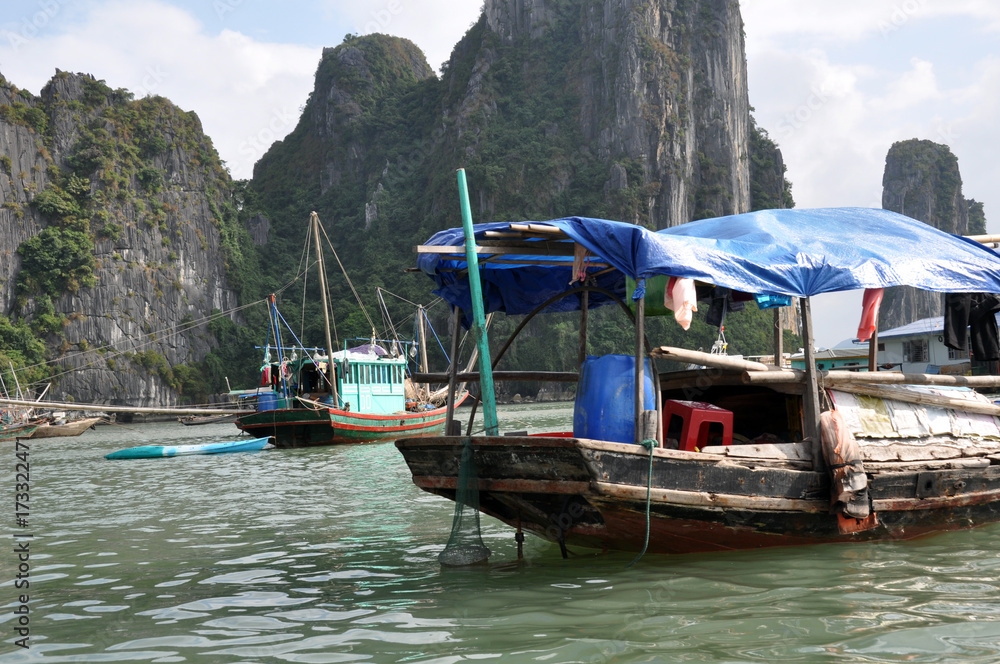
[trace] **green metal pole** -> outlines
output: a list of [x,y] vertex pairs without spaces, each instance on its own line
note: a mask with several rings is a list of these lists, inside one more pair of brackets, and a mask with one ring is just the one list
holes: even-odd
[[492,436],[498,435],[498,425],[493,378],[488,340],[485,333],[485,316],[478,261],[475,245],[473,225],[466,178],[464,169],[458,169],[457,174],[464,234],[473,313],[473,327],[476,344],[479,351],[480,377],[480,387],[483,405],[483,412],[486,434]]

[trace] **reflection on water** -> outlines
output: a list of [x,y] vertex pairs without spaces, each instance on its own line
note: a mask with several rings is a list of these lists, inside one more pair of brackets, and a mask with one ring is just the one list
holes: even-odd
[[[997,662],[1000,656],[1000,528],[990,527],[901,544],[838,545],[691,556],[647,556],[627,570],[632,555],[579,550],[563,561],[557,546],[528,538],[524,561],[518,564],[512,530],[491,519],[484,519],[484,539],[494,554],[488,567],[442,570],[436,558],[449,536],[453,504],[415,489],[400,455],[391,443],[166,459],[107,461],[102,455],[125,446],[166,442],[186,444],[236,439],[232,424],[185,427],[172,423],[99,428],[75,439],[32,441],[31,649],[13,646],[13,556],[0,553],[2,619],[0,662],[448,662],[473,661],[544,662],[676,661],[695,662]],[[569,428],[572,404],[501,406],[504,430],[552,431]],[[13,444],[2,448],[6,505],[13,501]]]

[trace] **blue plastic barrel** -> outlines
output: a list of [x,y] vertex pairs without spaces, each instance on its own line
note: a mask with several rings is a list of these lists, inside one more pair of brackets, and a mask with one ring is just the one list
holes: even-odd
[[278,395],[273,392],[268,392],[259,394],[257,401],[257,411],[262,411],[275,410],[277,407]]
[[[588,356],[581,368],[574,408],[573,433],[575,437],[624,443],[635,443],[635,357],[630,355],[607,355],[603,356]],[[654,371],[652,362],[648,357],[645,361],[644,410],[655,410]]]

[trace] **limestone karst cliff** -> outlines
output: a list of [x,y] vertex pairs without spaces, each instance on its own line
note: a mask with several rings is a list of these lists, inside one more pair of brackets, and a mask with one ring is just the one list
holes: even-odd
[[[183,387],[182,366],[201,362],[217,343],[203,323],[216,310],[229,311],[236,307],[236,294],[226,278],[227,261],[235,254],[224,247],[224,230],[236,221],[224,219],[231,195],[229,177],[194,114],[181,111],[161,97],[134,100],[125,90],[114,90],[89,75],[58,72],[37,97],[4,81],[0,87],[0,153],[2,161],[0,223],[0,311],[6,331],[28,329],[47,343],[52,364],[41,376],[52,383],[48,398],[139,406],[175,404]],[[7,338],[3,352],[24,355],[20,342]],[[239,245],[229,234],[230,249]]]
[[[294,131],[273,145],[256,165],[252,182],[232,183],[193,113],[185,113],[159,97],[137,100],[88,76],[59,73],[38,97],[0,85],[0,154],[5,155],[0,248],[8,258],[0,266],[0,339],[34,335],[48,342],[47,356],[58,360],[52,397],[163,406],[190,395],[190,384],[205,361],[219,374],[217,331],[188,327],[219,311],[262,297],[298,274],[307,218],[316,209],[345,267],[370,307],[375,287],[385,286],[413,302],[429,301],[431,282],[403,272],[413,265],[412,247],[438,230],[459,223],[454,169],[467,169],[476,222],[595,215],[660,228],[708,217],[792,204],[779,149],[750,119],[742,21],[737,0],[608,0],[599,3],[564,0],[486,0],[482,16],[460,40],[438,76],[412,41],[386,35],[347,36],[340,45],[323,50],[313,90]],[[353,291],[339,274],[332,277],[336,336],[369,338],[375,325],[358,310]],[[770,316],[726,321],[732,352],[765,352],[770,339]],[[537,329],[538,352],[523,346],[511,354],[518,361],[554,369],[554,327]],[[303,298],[304,341],[320,339],[319,296]],[[596,317],[597,352],[612,352],[621,334]],[[698,322],[684,343],[710,347],[718,331]],[[20,361],[41,351],[25,342]]]
[[[887,154],[883,182],[882,207],[912,217],[949,233],[964,235],[985,234],[985,221],[982,204],[965,198],[962,191],[962,182],[957,159],[948,146],[927,140],[911,139],[893,144]],[[901,287],[887,290],[880,314],[880,329],[889,329],[907,324],[916,320],[943,315],[943,298],[941,294]]]

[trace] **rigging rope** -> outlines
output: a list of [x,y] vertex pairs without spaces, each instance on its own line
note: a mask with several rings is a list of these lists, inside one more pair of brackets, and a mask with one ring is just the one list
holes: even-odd
[[650,524],[651,488],[652,481],[654,450],[658,443],[655,439],[644,439],[640,444],[644,447],[649,450],[649,464],[647,488],[646,505],[645,516],[646,520],[645,539],[643,547],[639,554],[625,567],[630,569],[645,553],[649,544]]

